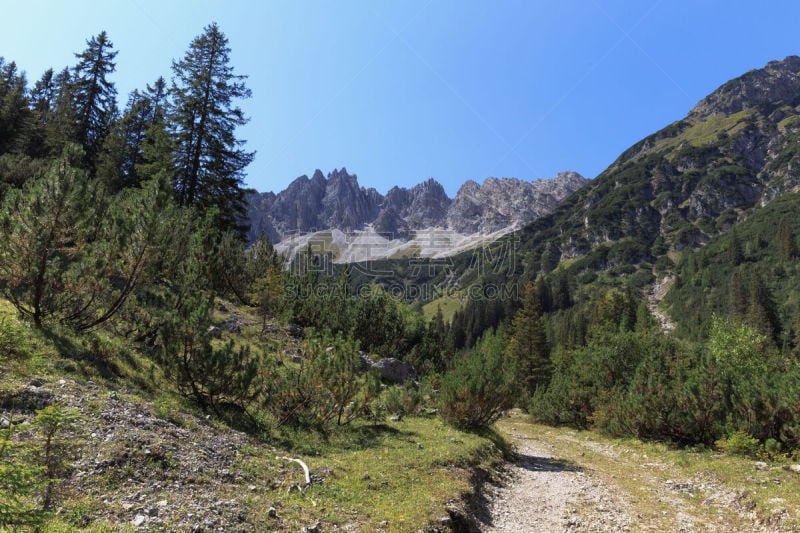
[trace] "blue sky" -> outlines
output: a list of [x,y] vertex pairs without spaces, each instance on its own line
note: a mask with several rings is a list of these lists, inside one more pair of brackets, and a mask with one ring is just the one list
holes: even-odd
[[774,59],[800,53],[800,1],[683,0],[524,0],[520,1],[418,0],[401,1],[209,0],[0,0],[4,23],[0,38],[0,56],[16,61],[33,83],[46,68],[70,66],[88,38],[106,29],[118,52],[115,80],[121,98],[162,75],[169,79],[172,59],[181,57],[205,25],[215,20],[229,39],[235,71],[247,75],[253,98],[240,104],[252,120],[239,134],[258,155],[248,170],[247,185],[262,191],[283,189],[295,176],[346,166],[364,184],[385,193],[392,185],[411,186],[431,176],[443,183],[451,197],[467,178],[482,182],[487,176],[537,179],[570,169],[594,178],[631,144],[684,115],[699,100],[727,80]]

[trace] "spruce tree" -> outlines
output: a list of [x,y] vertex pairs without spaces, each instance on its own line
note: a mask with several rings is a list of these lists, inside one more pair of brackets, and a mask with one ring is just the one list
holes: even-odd
[[512,336],[508,346],[509,358],[515,366],[517,388],[524,395],[532,394],[537,386],[546,384],[550,375],[550,352],[545,330],[537,290],[534,284],[529,282],[524,289],[522,306],[515,315],[512,325]]
[[31,111],[31,127],[26,152],[33,157],[40,158],[47,157],[50,153],[47,143],[47,125],[52,123],[57,104],[58,89],[53,69],[47,69],[31,90],[28,97]]
[[794,260],[798,256],[798,251],[795,236],[791,226],[784,221],[781,221],[778,225],[776,236],[781,260],[785,262]]
[[744,260],[744,253],[740,242],[735,231],[731,229],[729,246],[727,250],[727,259],[730,264],[734,266],[739,266]]
[[73,139],[83,146],[90,169],[94,170],[96,161],[104,140],[109,131],[116,112],[116,87],[107,77],[115,71],[114,59],[117,53],[104,30],[101,33],[87,41],[87,49],[75,56],[79,61],[73,69],[73,75],[70,90],[73,118],[72,131]]
[[14,62],[6,63],[0,56],[0,155],[9,152],[16,152],[21,148],[29,123],[30,114],[26,92],[26,81],[24,75],[19,72]]
[[228,40],[216,24],[205,27],[204,33],[194,39],[184,57],[172,65],[173,74],[171,119],[176,146],[177,172],[175,186],[179,205],[194,205],[204,210],[216,207],[218,211],[218,223],[221,230],[234,229],[244,234],[246,227],[241,223],[246,213],[245,192],[243,187],[244,169],[253,159],[254,153],[243,150],[244,141],[236,138],[234,129],[248,122],[241,109],[235,106],[234,100],[250,97],[251,93],[244,83],[245,76],[234,74],[233,67],[229,65],[229,53]]
[[33,157],[57,157],[61,152],[73,129],[72,122],[74,118],[71,85],[73,77],[67,67],[54,75],[45,73],[35,86],[30,98],[34,110],[35,126],[35,136],[29,149]]
[[[153,175],[141,174],[142,166],[148,162],[148,158],[145,154],[146,147],[155,143],[155,138],[166,126],[166,84],[163,78],[159,78],[153,86],[147,86],[147,90],[143,92],[135,90],[129,95],[128,103],[121,118],[115,122],[105,141],[99,172],[113,192],[122,188],[139,186],[148,177]],[[169,153],[170,147],[162,143],[162,149]]]

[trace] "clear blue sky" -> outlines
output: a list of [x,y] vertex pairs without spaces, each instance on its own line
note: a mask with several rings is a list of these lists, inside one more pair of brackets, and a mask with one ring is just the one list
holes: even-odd
[[46,68],[70,66],[88,38],[105,29],[119,52],[114,77],[122,102],[129,91],[170,73],[171,59],[182,57],[193,37],[214,20],[229,38],[235,71],[248,75],[253,98],[240,104],[252,120],[239,134],[258,155],[248,170],[247,184],[259,190],[280,190],[299,175],[346,166],[364,184],[385,192],[393,185],[410,186],[432,176],[443,183],[451,197],[467,178],[481,182],[488,176],[536,179],[569,169],[594,178],[631,144],[684,115],[701,98],[727,80],[774,59],[800,53],[800,1],[683,0],[408,0],[313,1],[295,0],[25,0],[0,0],[3,28],[0,34],[0,56],[16,61],[33,83]]

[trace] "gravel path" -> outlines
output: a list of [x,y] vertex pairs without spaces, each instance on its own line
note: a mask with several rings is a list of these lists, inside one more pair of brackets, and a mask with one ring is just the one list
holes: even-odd
[[513,433],[509,435],[517,446],[517,459],[511,468],[510,477],[504,487],[498,488],[492,496],[491,518],[480,530],[487,532],[509,532],[606,531],[627,531],[632,520],[626,511],[627,505],[621,497],[577,467],[554,458],[551,447],[537,442],[525,436]]

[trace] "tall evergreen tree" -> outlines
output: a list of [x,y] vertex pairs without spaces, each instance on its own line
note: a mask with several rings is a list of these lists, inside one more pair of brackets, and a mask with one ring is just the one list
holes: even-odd
[[14,62],[7,63],[0,56],[0,155],[7,152],[16,151],[20,149],[29,124],[30,114],[26,92],[26,81],[24,75],[19,72]]
[[241,109],[235,106],[234,99],[249,98],[251,93],[244,83],[245,76],[236,75],[229,63],[228,40],[216,24],[212,23],[204,29],[204,33],[193,40],[184,58],[172,64],[174,76],[171,92],[173,105],[171,117],[177,151],[177,173],[175,186],[178,200],[181,205],[195,205],[204,210],[217,207],[220,229],[235,229],[243,233],[245,229],[242,223],[246,210],[243,183],[244,169],[253,159],[254,153],[243,150],[244,141],[236,138],[234,129],[248,122]]
[[546,384],[550,376],[550,353],[537,290],[534,284],[529,282],[524,289],[522,306],[515,316],[512,325],[512,336],[508,346],[509,358],[515,366],[516,374],[515,378],[520,392],[526,396],[533,393],[537,386]]
[[778,225],[776,236],[779,248],[780,258],[783,261],[790,261],[796,258],[798,254],[798,251],[795,236],[791,226],[784,221],[781,221]]
[[31,100],[35,111],[37,134],[41,141],[37,151],[35,147],[30,148],[37,155],[43,157],[60,155],[65,144],[69,140],[69,136],[73,129],[72,122],[74,118],[71,88],[73,78],[69,68],[65,68],[53,76],[43,76],[36,85]]
[[727,261],[734,266],[740,265],[744,260],[744,254],[741,243],[738,238],[735,229],[729,234],[731,235],[728,249],[727,250]]
[[760,333],[768,338],[776,341],[779,339],[780,327],[780,322],[773,297],[771,292],[757,272],[753,271],[750,275],[747,288],[748,294],[748,305],[746,313],[746,322]]
[[175,143],[168,130],[168,119],[167,114],[168,106],[166,82],[160,77],[152,87],[148,85],[146,95],[150,103],[150,112],[149,121],[143,144],[140,146],[141,156],[135,171],[143,179],[150,179],[162,174],[172,180],[176,173],[175,148]]
[[56,100],[58,93],[53,68],[46,70],[42,76],[34,85],[29,94],[29,103],[32,115],[31,129],[26,152],[33,157],[43,158],[49,155],[46,140],[46,127],[52,120],[57,104]]
[[116,87],[107,77],[115,71],[114,59],[117,53],[104,30],[101,33],[87,41],[87,49],[75,56],[79,61],[73,69],[73,77],[70,89],[73,116],[74,120],[72,134],[75,141],[82,145],[86,154],[90,169],[93,169],[104,140],[109,131],[116,112]]
[[732,273],[729,280],[727,310],[730,317],[740,321],[744,319],[747,313],[749,299],[746,284],[741,269],[735,269]]

